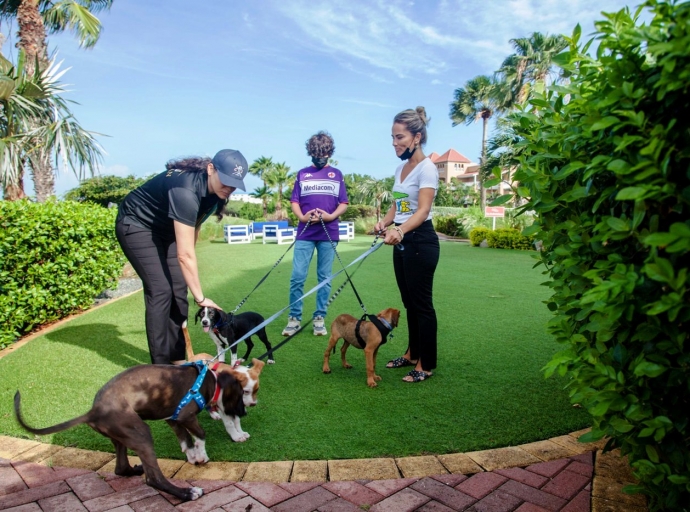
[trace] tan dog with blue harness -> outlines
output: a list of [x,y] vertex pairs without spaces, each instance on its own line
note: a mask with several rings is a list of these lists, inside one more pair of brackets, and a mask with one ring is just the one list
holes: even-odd
[[353,368],[346,360],[346,351],[350,345],[356,348],[363,349],[365,354],[367,373],[367,386],[376,387],[381,377],[375,373],[376,358],[379,347],[387,341],[387,336],[398,324],[400,311],[393,308],[388,308],[375,315],[368,315],[370,322],[363,319],[359,320],[348,314],[341,314],[331,323],[331,334],[327,348],[324,354],[323,373],[331,373],[329,362],[330,355],[335,352],[335,348],[338,341],[341,337],[344,341],[341,351],[342,366],[347,369]]

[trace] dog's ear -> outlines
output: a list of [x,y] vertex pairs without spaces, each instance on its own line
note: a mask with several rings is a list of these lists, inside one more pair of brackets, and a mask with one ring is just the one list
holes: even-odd
[[252,366],[250,370],[250,372],[254,374],[256,379],[260,375],[265,365],[263,361],[253,357],[252,362]]
[[392,325],[393,327],[397,327],[398,325],[400,315],[400,311],[396,309],[393,309],[392,312],[393,312],[392,317]]
[[218,384],[223,391],[222,397],[223,405],[223,409],[226,415],[233,416],[246,416],[246,408],[243,399],[243,390],[240,383],[231,372],[221,371],[223,372],[218,372]]
[[203,308],[199,308],[195,316],[195,324],[198,323],[198,322],[201,318],[203,310]]

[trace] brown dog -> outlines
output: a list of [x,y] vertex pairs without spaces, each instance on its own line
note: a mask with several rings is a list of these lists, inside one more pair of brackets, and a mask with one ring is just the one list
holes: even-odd
[[[358,319],[348,314],[341,314],[331,323],[331,333],[327,349],[324,354],[323,373],[330,373],[329,360],[331,352],[335,352],[337,341],[342,338],[344,342],[341,348],[341,358],[343,367],[348,369],[353,367],[346,360],[346,351],[351,344],[354,348],[364,349],[367,369],[367,386],[376,387],[381,377],[375,373],[376,356],[380,346],[384,341],[378,328],[370,321],[361,321],[359,334],[366,344],[362,347],[356,336],[355,330]],[[399,310],[392,308],[387,308],[376,315],[379,319],[383,319],[393,328],[397,327],[400,314]]]
[[[254,407],[257,403],[257,395],[259,388],[259,378],[265,363],[259,359],[253,358],[251,368],[237,364],[231,365],[220,362],[214,363],[210,366],[219,373],[223,372],[231,374],[239,383],[243,391],[243,402],[246,407]],[[214,419],[221,419],[232,440],[236,442],[245,442],[251,435],[241,429],[240,415],[229,415],[221,414],[215,409],[211,407],[210,416]],[[210,361],[214,357],[205,353],[194,354],[190,336],[185,322],[182,328],[185,339],[187,361]],[[184,364],[184,361],[179,361],[174,364]]]
[[[205,446],[205,432],[198,422],[197,415],[201,412],[197,403],[192,401],[182,408],[176,420],[171,419],[181,401],[198,378],[199,372],[194,366],[148,365],[137,365],[115,376],[98,391],[88,412],[71,420],[46,428],[35,428],[28,425],[23,419],[20,408],[21,395],[17,390],[14,400],[15,415],[20,425],[29,432],[38,435],[48,435],[85,423],[101,434],[111,439],[115,447],[116,455],[115,474],[121,476],[145,475],[147,484],[184,500],[196,500],[204,493],[200,487],[183,488],[176,486],[164,476],[158,464],[150,429],[144,420],[166,420],[177,436],[182,450],[190,463],[201,464],[208,462]],[[217,409],[223,417],[244,415],[243,391],[238,381],[228,372],[218,372],[216,377],[208,371],[198,392],[208,404],[217,395]],[[134,450],[141,460],[141,465],[131,466],[127,456],[127,449]]]

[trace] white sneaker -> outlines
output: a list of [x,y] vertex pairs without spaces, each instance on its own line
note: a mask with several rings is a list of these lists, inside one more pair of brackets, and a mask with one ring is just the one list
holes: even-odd
[[327,335],[327,331],[325,327],[325,322],[323,317],[318,316],[313,318],[313,334],[316,336],[323,336]]
[[289,336],[299,331],[301,327],[300,320],[293,317],[289,317],[288,324],[282,332],[282,336]]

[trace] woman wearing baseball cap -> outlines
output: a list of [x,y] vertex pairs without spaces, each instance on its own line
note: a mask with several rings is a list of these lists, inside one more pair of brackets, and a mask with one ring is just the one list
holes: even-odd
[[116,235],[124,253],[143,282],[146,312],[145,316],[147,337],[152,363],[165,364],[185,359],[185,344],[181,326],[188,316],[187,288],[198,306],[220,308],[203,293],[199,278],[195,246],[202,223],[212,215],[222,218],[222,211],[234,189],[246,190],[243,181],[248,169],[247,161],[238,150],[223,149],[212,158],[194,157],[168,161],[165,170],[128,194],[120,205],[116,223]]

